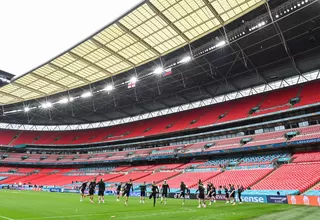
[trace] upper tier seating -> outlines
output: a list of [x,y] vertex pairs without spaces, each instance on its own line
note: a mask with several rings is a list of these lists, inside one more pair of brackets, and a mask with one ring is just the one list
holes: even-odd
[[294,87],[286,88],[269,93],[263,98],[263,100],[260,105],[259,110],[252,115],[260,115],[270,113],[276,111],[284,110],[289,108],[291,107],[289,103],[290,99],[294,98],[297,96],[298,92],[301,88],[296,86]]
[[320,163],[294,163],[290,164],[283,165],[276,170],[270,175],[252,187],[252,189],[261,190],[298,190],[302,193],[320,181]]
[[[61,164],[70,163],[80,163],[113,160],[122,160],[126,159],[129,160],[134,157],[158,156],[159,155],[184,154],[201,151],[206,152],[253,146],[258,146],[276,143],[282,143],[290,141],[305,140],[307,139],[318,138],[320,134],[320,125],[312,125],[314,126],[303,127],[278,131],[276,132],[270,132],[253,135],[213,140],[205,142],[201,142],[187,145],[168,146],[164,147],[143,149],[138,150],[118,151],[108,152],[96,154],[82,154],[60,155],[33,154],[21,153],[2,153],[6,156],[2,159],[0,159],[0,163],[8,164],[12,164],[17,162],[22,163],[34,163],[38,164],[51,163]],[[201,168],[213,168],[225,163],[220,162],[217,164],[206,164],[204,165],[200,163],[197,165],[201,165]],[[285,136],[285,134],[292,131],[297,131],[298,135],[288,140]],[[145,170],[153,171],[159,169],[165,169],[162,164],[160,167],[156,167],[153,169],[142,169]],[[244,144],[240,141],[244,138],[252,139],[247,143]],[[129,166],[128,169],[122,170],[126,172],[133,169]],[[179,169],[184,169],[188,164],[179,167]],[[257,161],[247,162],[248,163],[256,163]],[[210,147],[206,148],[204,147],[210,145]],[[139,166],[134,169],[139,169]]]
[[0,130],[0,145],[8,145],[13,141],[15,136],[20,133],[18,131],[10,130]]
[[300,95],[300,102],[295,105],[297,107],[312,104],[320,102],[320,94],[319,85],[319,81],[315,81],[303,85],[302,88]]
[[[264,94],[260,94],[226,102],[187,111],[140,121],[109,127],[89,130],[77,131],[24,131],[4,130],[0,131],[0,144],[13,146],[20,144],[54,144],[58,145],[71,144],[77,144],[101,142],[130,138],[157,135],[165,133],[178,131],[227,122],[257,116],[263,114],[272,113],[290,108],[289,100],[298,96],[302,99],[292,107],[297,107],[314,103],[320,103],[320,93],[319,91],[320,81],[313,82],[279,90],[269,92]],[[252,108],[260,106],[259,110],[251,115],[248,113]]]

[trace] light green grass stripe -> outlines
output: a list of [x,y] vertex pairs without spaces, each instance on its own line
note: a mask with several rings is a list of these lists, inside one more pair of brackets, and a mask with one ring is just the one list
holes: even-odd
[[320,219],[320,209],[319,207],[299,206],[292,206],[293,208],[289,210],[277,212],[260,216],[252,219],[253,220],[271,220],[275,219],[280,220],[311,220]]

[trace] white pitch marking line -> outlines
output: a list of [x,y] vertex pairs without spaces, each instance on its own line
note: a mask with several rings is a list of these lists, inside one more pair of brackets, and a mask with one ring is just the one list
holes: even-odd
[[4,216],[0,216],[0,218],[8,220],[14,220],[14,219]]

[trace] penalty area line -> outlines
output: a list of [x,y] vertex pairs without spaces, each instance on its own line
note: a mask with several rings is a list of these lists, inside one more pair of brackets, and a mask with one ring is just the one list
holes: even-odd
[[14,220],[14,219],[4,216],[0,215],[0,219],[13,220]]

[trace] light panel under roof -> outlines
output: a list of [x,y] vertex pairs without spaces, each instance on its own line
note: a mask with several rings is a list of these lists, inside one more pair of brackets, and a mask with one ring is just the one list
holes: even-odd
[[0,104],[5,105],[42,97],[86,85],[112,76],[118,74],[155,59],[181,47],[209,33],[234,20],[264,3],[264,0],[154,0],[145,1],[145,2],[115,22],[68,51],[45,64],[33,70],[16,80],[16,83],[12,83],[0,88]]

